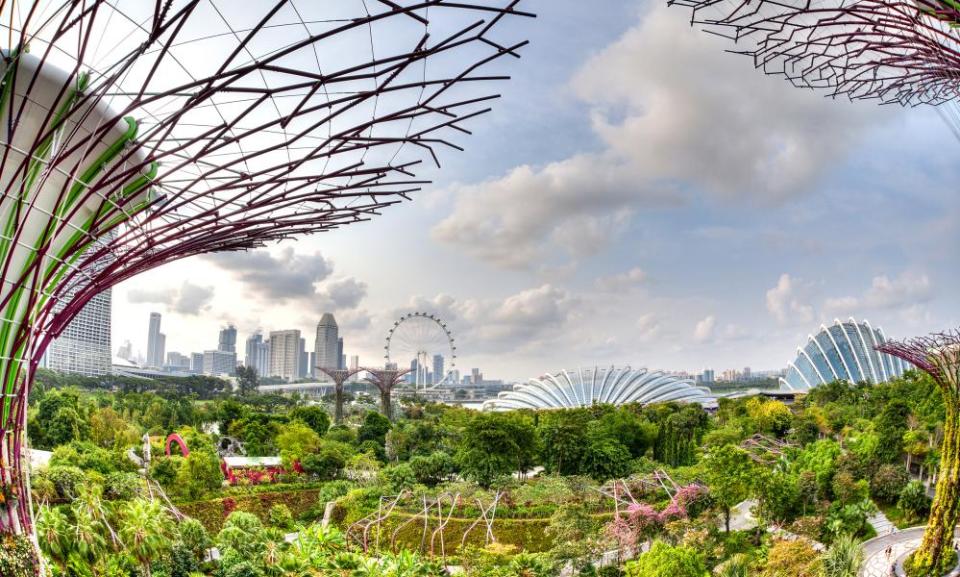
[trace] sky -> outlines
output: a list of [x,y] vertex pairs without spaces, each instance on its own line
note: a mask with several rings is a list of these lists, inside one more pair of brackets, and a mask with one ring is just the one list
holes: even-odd
[[757,72],[746,57],[726,52],[727,43],[689,27],[689,14],[662,2],[605,0],[602,6],[576,0],[526,0],[538,18],[507,24],[529,41],[491,113],[470,124],[473,135],[458,142],[467,150],[442,156],[442,168],[424,173],[434,182],[410,202],[389,209],[373,221],[247,253],[195,257],[150,271],[113,288],[113,338],[115,348],[127,340],[145,354],[149,312],[161,312],[168,351],[193,352],[216,348],[219,327],[234,322],[241,342],[254,330],[300,329],[312,350],[316,324],[325,311],[335,313],[348,355],[360,355],[361,364],[382,364],[384,338],[395,320],[405,312],[422,311],[442,317],[456,338],[461,373],[478,366],[487,378],[519,380],[566,368],[611,364],[695,372],[708,368],[780,369],[795,357],[798,346],[823,323],[853,317],[883,327],[888,336],[905,337],[960,326],[960,195],[957,190],[960,144],[936,111],[830,99]]

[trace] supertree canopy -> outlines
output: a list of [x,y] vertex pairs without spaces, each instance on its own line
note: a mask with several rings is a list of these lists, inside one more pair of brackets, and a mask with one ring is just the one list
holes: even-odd
[[914,565],[927,570],[939,566],[943,555],[952,544],[955,528],[960,517],[960,329],[902,342],[890,341],[877,347],[880,351],[900,358],[912,364],[929,375],[941,391],[945,408],[940,460],[940,472],[928,523],[920,548],[915,552]]
[[469,132],[464,122],[489,110],[488,81],[506,79],[504,62],[526,43],[510,39],[512,22],[529,15],[518,8],[519,0],[446,1],[168,0],[58,0],[27,2],[0,0],[0,42],[6,45],[0,65],[0,264],[0,491],[0,532],[31,532],[27,473],[22,464],[27,395],[38,362],[47,346],[96,293],[143,271],[188,256],[217,251],[242,250],[278,240],[364,221],[423,186],[414,173],[422,159],[437,163],[439,149],[458,148],[448,137]]
[[957,4],[948,0],[868,0],[811,2],[807,0],[669,0],[670,4],[692,9],[692,22],[711,33],[728,38],[736,43],[735,51],[751,56],[756,67],[769,74],[782,75],[797,87],[823,89],[832,95],[858,99],[874,99],[906,105],[927,104],[935,105],[956,101],[960,87],[960,54],[958,50],[960,11]]

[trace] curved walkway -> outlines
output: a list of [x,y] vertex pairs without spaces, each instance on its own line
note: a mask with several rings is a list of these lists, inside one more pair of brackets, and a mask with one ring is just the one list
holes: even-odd
[[[900,558],[911,551],[919,547],[926,526],[919,526],[879,536],[867,541],[863,544],[864,560],[859,573],[859,577],[890,577],[892,565]],[[960,531],[956,531],[955,537],[960,536]],[[890,555],[886,554],[889,547]]]

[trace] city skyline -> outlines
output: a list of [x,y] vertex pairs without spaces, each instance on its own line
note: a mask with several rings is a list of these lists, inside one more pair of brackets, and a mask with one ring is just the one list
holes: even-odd
[[[380,358],[386,330],[402,313],[425,309],[443,317],[457,338],[464,366],[479,366],[501,378],[523,379],[560,365],[590,363],[642,365],[694,372],[709,367],[781,368],[794,359],[796,346],[824,325],[854,317],[884,327],[889,337],[908,337],[960,324],[960,295],[951,289],[960,279],[960,200],[954,188],[960,170],[951,159],[958,142],[933,108],[909,110],[826,99],[756,73],[748,60],[725,52],[725,42],[690,31],[687,15],[645,2],[614,1],[598,12],[585,3],[557,0],[536,19],[523,75],[506,86],[491,122],[477,127],[465,154],[444,159],[443,171],[423,171],[436,182],[412,201],[389,209],[375,222],[244,253],[232,253],[177,262],[115,286],[114,342],[132,339],[135,349],[144,350],[142,319],[148,311],[164,306],[166,331],[196,351],[221,324],[233,321],[243,335],[257,328],[295,328],[310,336],[323,311],[334,312],[351,351],[369,363]],[[717,73],[705,75],[683,63],[696,62]],[[572,34],[569,22],[592,23]]]

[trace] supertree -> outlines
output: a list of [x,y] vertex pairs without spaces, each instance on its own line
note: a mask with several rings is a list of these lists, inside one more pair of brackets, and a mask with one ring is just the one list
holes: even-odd
[[944,550],[951,544],[960,511],[960,329],[904,341],[889,341],[877,347],[879,351],[901,358],[928,374],[940,389],[944,401],[945,413],[940,459],[940,471],[930,515],[920,548],[914,554],[914,565],[923,568],[939,567]]
[[0,69],[0,268],[0,529],[0,533],[33,534],[27,470],[23,465],[27,398],[40,359],[48,345],[95,294],[141,272],[178,259],[211,252],[244,250],[292,237],[325,231],[367,220],[424,185],[413,172],[423,157],[437,161],[437,148],[458,147],[446,139],[449,132],[469,133],[463,122],[486,112],[496,95],[478,91],[489,81],[504,79],[503,56],[516,57],[524,43],[510,40],[500,23],[517,16],[532,16],[517,9],[519,0],[422,0],[309,2],[305,0],[264,0],[238,5],[220,0],[55,0],[28,2],[0,1],[0,37],[7,45]]
[[392,392],[397,385],[402,382],[402,378],[412,371],[409,369],[381,368],[364,368],[368,375],[365,380],[377,387],[380,392],[380,406],[382,414],[392,421],[393,419]]
[[335,424],[342,424],[343,420],[344,388],[344,383],[356,374],[360,372],[360,368],[354,369],[341,369],[322,367],[317,366],[317,369],[324,373],[334,382],[335,404]]
[[960,90],[960,61],[958,23],[960,19],[960,5],[948,0],[829,0],[822,2],[803,0],[668,0],[669,4],[691,8],[693,23],[714,34],[728,38],[739,46],[734,51],[751,56],[756,67],[765,73],[784,76],[796,87],[826,90],[828,94],[853,99],[873,99],[905,105],[954,103]]

